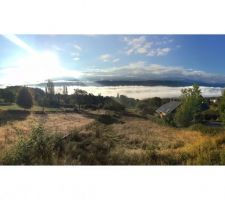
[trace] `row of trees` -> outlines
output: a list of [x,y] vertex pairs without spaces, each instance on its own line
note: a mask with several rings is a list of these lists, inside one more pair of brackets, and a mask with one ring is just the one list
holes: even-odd
[[57,108],[61,107],[68,108],[75,108],[79,111],[82,107],[85,108],[91,108],[95,109],[100,108],[104,108],[114,110],[124,110],[124,106],[117,101],[113,98],[109,97],[104,97],[100,95],[96,96],[83,90],[79,89],[75,89],[73,94],[69,95],[67,87],[63,86],[62,93],[56,93],[55,90],[54,83],[51,81],[49,79],[46,85],[45,91],[37,88],[19,87],[20,86],[9,87],[0,91],[0,99],[3,99],[4,102],[11,103],[17,103],[21,107],[25,109],[29,109],[35,104],[43,107],[43,112],[46,107],[52,107]]
[[[79,111],[82,107],[85,108],[95,108],[93,109],[101,108],[113,110],[118,111],[123,111],[125,107],[130,108],[136,108],[144,114],[154,114],[156,109],[165,103],[169,101],[169,99],[162,99],[158,97],[142,100],[138,100],[121,95],[117,95],[117,97],[104,97],[100,95],[96,96],[85,91],[80,89],[75,89],[73,94],[69,95],[68,91],[66,86],[63,86],[62,94],[58,93],[56,95],[55,90],[54,83],[49,80],[46,85],[45,91],[36,88],[18,87],[11,87],[4,89],[0,89],[0,99],[4,99],[4,101],[9,103],[16,102],[20,106],[25,109],[29,109],[35,104],[42,106],[44,111],[44,107],[54,107],[77,108]],[[177,110],[175,114],[172,119],[174,123],[178,126],[188,126],[192,123],[196,123],[201,122],[202,118],[202,112],[209,108],[209,104],[206,99],[202,97],[201,91],[198,85],[193,85],[193,88],[188,88],[182,89],[181,106]],[[220,100],[218,109],[220,114],[220,118],[225,124],[225,91]]]

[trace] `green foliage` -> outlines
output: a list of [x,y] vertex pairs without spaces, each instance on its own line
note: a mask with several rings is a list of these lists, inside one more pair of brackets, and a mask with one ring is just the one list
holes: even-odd
[[137,100],[133,98],[128,98],[127,96],[123,95],[118,95],[116,99],[120,102],[118,103],[120,103],[128,108],[134,108],[136,106],[137,102]]
[[190,88],[182,89],[181,104],[181,105],[176,113],[175,117],[175,121],[178,126],[188,126],[192,123],[190,122],[197,122],[200,120],[199,115],[202,109],[202,105],[204,102],[204,100],[202,96],[201,95],[201,91],[198,85],[194,84],[192,88]]
[[120,103],[109,97],[107,99],[106,97],[103,108],[109,110],[117,111],[121,112],[119,111],[123,111],[125,110],[125,106],[120,104]]
[[145,115],[148,114],[152,115],[154,114],[156,109],[162,105],[162,99],[158,97],[153,97],[155,98],[150,98],[142,100],[140,100],[137,104],[137,109],[141,111],[141,113]]
[[208,109],[206,110],[201,113],[203,120],[207,121],[211,120],[216,121],[214,120],[218,120],[220,115],[218,110]]
[[15,94],[11,91],[6,88],[7,89],[0,89],[0,99],[4,99],[4,102],[8,103],[12,103],[15,102]]
[[223,93],[219,103],[219,109],[220,117],[221,121],[225,124],[225,91],[223,91]]
[[168,118],[163,119],[155,116],[148,116],[148,120],[149,119],[153,122],[163,126],[167,126],[171,125],[168,119]]
[[27,87],[23,87],[19,92],[18,96],[17,97],[16,103],[21,107],[26,109],[30,109],[32,107],[33,103],[32,97],[30,93],[28,88]]
[[66,155],[66,161],[64,161],[68,164],[72,164],[77,163],[75,164],[90,165],[104,165],[109,164],[110,157],[109,157],[111,149],[113,148],[114,144],[114,142],[109,130],[106,127],[99,124],[94,124],[90,127],[92,131],[93,132],[89,133],[83,134],[76,130],[70,134],[67,140],[64,145],[64,155]]
[[84,105],[86,103],[86,99],[85,97],[89,94],[85,91],[80,89],[75,89],[74,91],[73,98],[73,102],[78,105],[79,111],[81,107],[81,105]]
[[8,152],[7,151],[3,158],[3,164],[10,165],[35,165],[40,164],[38,165],[47,164],[52,164],[53,149],[53,145],[51,139],[48,135],[46,135],[43,128],[41,127],[37,127],[32,130],[31,136],[29,139],[21,138],[19,140],[15,147],[11,148]]

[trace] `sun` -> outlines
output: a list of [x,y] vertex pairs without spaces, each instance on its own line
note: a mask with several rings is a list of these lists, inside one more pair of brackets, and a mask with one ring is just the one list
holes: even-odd
[[6,79],[10,79],[14,81],[14,83],[23,83],[21,84],[28,83],[35,83],[44,81],[48,79],[58,78],[63,77],[71,77],[78,78],[81,74],[81,73],[75,70],[69,70],[63,67],[62,63],[60,61],[59,57],[55,52],[49,51],[44,51],[42,52],[37,52],[31,53],[24,57],[19,59],[15,62],[15,67],[7,69],[6,74],[7,72],[8,78]]

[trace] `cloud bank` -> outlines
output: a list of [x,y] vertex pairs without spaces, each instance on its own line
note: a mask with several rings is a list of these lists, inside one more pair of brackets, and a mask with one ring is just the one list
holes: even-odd
[[175,66],[167,66],[155,64],[149,64],[145,62],[134,62],[136,63],[131,63],[127,65],[116,67],[105,69],[99,69],[90,71],[86,71],[83,75],[85,78],[93,80],[104,80],[108,79],[113,80],[190,80],[201,81],[209,83],[225,83],[225,76],[223,75],[207,73],[207,72],[191,69],[187,69],[183,67]]
[[[155,97],[168,98],[179,97],[181,94],[181,89],[184,87],[176,87],[156,86],[151,87],[147,86],[103,86],[99,87],[95,86],[68,86],[68,91],[71,95],[73,93],[75,88],[79,88],[85,90],[90,93],[97,95],[101,93],[101,95],[106,96],[117,96],[117,94],[124,95],[125,95],[132,98],[138,99],[142,99]],[[206,97],[210,97],[221,96],[221,94],[222,88],[216,87],[200,87],[202,92],[202,95]]]

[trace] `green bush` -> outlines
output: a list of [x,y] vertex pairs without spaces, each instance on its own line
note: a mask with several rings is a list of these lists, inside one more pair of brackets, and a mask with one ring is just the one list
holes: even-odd
[[124,106],[118,102],[111,98],[107,98],[105,102],[103,108],[107,110],[120,111],[118,112],[123,111],[125,110],[125,106]]
[[148,119],[155,123],[156,123],[163,126],[170,126],[172,122],[168,120],[171,118],[164,118],[164,119],[149,115],[148,114]]
[[33,105],[33,100],[30,92],[28,88],[26,87],[24,87],[20,89],[18,94],[17,96],[16,103],[21,107],[25,109],[30,109]]
[[137,104],[137,109],[144,115],[151,114],[149,115],[154,115],[157,108],[159,108],[162,104],[162,99],[158,97],[153,97],[155,98],[150,98],[142,100],[140,100]]
[[219,116],[219,111],[217,110],[207,109],[209,110],[206,110],[201,113],[203,120],[209,121],[210,120],[215,120],[213,121],[218,120]]
[[31,136],[29,139],[21,138],[19,140],[15,146],[16,147],[12,147],[9,151],[7,151],[3,157],[3,164],[10,165],[33,165],[40,164],[38,165],[47,164],[52,164],[53,150],[53,144],[50,137],[45,133],[43,128],[41,127],[37,127],[32,130]]

